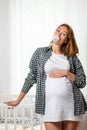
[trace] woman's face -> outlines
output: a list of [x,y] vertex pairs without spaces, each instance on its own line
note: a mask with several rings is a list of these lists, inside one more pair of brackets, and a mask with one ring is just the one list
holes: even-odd
[[62,44],[67,42],[68,32],[68,28],[65,26],[59,26],[54,33],[54,34],[58,36],[59,38],[58,42],[55,44],[61,45],[62,45]]

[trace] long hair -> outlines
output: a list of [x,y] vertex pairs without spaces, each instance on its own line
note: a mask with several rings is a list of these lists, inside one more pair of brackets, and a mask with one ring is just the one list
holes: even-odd
[[[79,51],[76,41],[73,30],[74,29],[70,28],[72,27],[65,23],[60,25],[59,26],[59,27],[63,26],[67,27],[68,31],[67,39],[67,43],[64,43],[61,48],[61,49],[64,53],[64,54],[68,56],[68,57],[73,56],[78,53],[79,53]],[[52,42],[52,41],[51,40],[51,42]]]

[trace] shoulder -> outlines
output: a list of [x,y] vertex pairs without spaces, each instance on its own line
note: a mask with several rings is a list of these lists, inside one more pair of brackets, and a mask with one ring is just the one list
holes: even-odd
[[77,55],[75,55],[71,57],[75,60],[78,59],[79,59]]
[[83,66],[82,65],[82,64],[78,56],[76,55],[75,54],[72,58],[74,65],[78,66],[79,67]]
[[68,58],[68,59],[71,65],[72,64],[76,66],[81,66],[81,62],[78,56],[79,55],[75,55]]
[[35,52],[39,53],[47,51],[49,48],[49,46],[45,47],[40,47],[35,50]]
[[76,55],[72,56],[67,58],[70,60],[75,61],[79,60],[78,56]]
[[72,58],[74,62],[80,62],[80,60],[78,56],[76,55],[75,54]]
[[36,58],[40,55],[45,54],[46,50],[50,49],[48,48],[50,47],[38,47],[33,53],[32,58]]

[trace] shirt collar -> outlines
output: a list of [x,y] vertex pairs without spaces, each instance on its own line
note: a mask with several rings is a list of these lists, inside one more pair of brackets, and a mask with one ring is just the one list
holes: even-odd
[[50,45],[46,48],[46,52],[47,51],[51,50],[52,46]]

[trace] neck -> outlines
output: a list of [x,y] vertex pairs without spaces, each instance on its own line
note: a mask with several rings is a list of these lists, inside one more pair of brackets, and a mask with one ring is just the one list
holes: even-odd
[[57,45],[52,45],[52,50],[54,53],[59,54],[64,53],[61,51],[61,47]]

